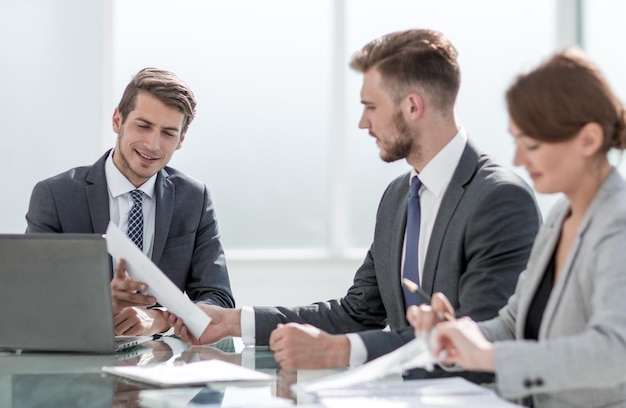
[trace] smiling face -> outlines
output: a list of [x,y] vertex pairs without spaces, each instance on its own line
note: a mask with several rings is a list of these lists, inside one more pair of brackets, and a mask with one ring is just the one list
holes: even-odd
[[524,166],[530,177],[537,192],[547,194],[563,192],[568,193],[575,190],[584,174],[588,172],[585,159],[581,154],[580,143],[580,135],[564,141],[551,143],[543,142],[524,134],[514,122],[510,119],[509,130],[515,141],[516,146],[514,160],[515,166]]
[[380,158],[388,163],[407,157],[414,148],[414,139],[411,131],[399,105],[395,103],[383,86],[383,78],[376,69],[370,69],[364,74],[361,95],[361,101],[363,105],[363,112],[359,124],[360,129],[368,129],[370,136],[375,138],[380,151]]
[[141,91],[137,94],[135,109],[131,111],[123,123],[121,113],[116,109],[113,116],[113,129],[118,135],[113,161],[116,166],[134,186],[138,187],[168,164],[175,150],[180,148],[185,136],[182,130],[184,115],[177,109],[167,105],[148,93]]

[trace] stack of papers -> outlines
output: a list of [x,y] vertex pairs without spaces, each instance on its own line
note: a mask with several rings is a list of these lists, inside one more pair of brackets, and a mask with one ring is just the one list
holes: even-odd
[[396,397],[419,396],[450,395],[491,395],[493,391],[477,385],[468,381],[461,377],[450,377],[446,378],[400,381],[381,381],[355,385],[348,387],[320,390],[315,393],[319,398],[348,397],[352,397],[356,396],[365,397]]
[[313,382],[294,385],[294,392],[302,392],[310,394],[320,390],[350,386],[356,384],[360,384],[369,381],[380,379],[392,374],[402,374],[404,371],[415,368],[422,368],[430,371],[436,362],[431,353],[426,340],[422,338],[417,338],[390,353],[373,360],[359,367],[350,369],[335,375],[329,376]]
[[329,408],[352,406],[357,406],[361,408],[386,406],[393,407],[461,407],[492,408],[509,408],[518,406],[498,397],[493,391],[470,382],[460,377],[452,377],[450,378],[415,380],[400,382],[373,382],[336,389],[320,390],[315,393],[316,400],[322,405]]
[[149,366],[106,366],[101,368],[103,372],[159,387],[203,386],[212,382],[239,381],[271,381],[272,377],[267,374],[219,360],[210,360],[178,365],[166,363]]
[[294,391],[299,394],[305,394],[325,407],[333,408],[337,407],[356,406],[361,408],[372,407],[453,407],[508,408],[517,406],[500,398],[491,390],[473,383],[461,377],[404,381],[385,381],[380,379],[393,374],[400,374],[404,371],[415,368],[430,370],[436,362],[431,353],[426,339],[417,338],[398,349],[361,366],[311,382],[294,385]]

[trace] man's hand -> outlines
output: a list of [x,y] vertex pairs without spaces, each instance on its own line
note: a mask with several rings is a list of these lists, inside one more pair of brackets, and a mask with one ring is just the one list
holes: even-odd
[[145,336],[166,331],[170,326],[162,311],[157,309],[145,309],[134,307],[127,307],[114,315],[115,335],[130,335]]
[[275,352],[274,357],[283,369],[313,369],[337,367],[345,367],[349,365],[350,351],[350,344],[346,335],[331,335],[313,326],[293,323],[280,324],[270,335],[269,343],[270,349]]
[[110,285],[111,289],[114,316],[125,308],[130,307],[146,307],[156,305],[156,298],[142,294],[141,292],[145,292],[148,288],[145,283],[135,281],[130,278],[125,268],[125,260],[121,259],[116,266],[115,273]]
[[241,317],[241,309],[228,309],[217,306],[204,304],[197,304],[198,307],[211,318],[211,322],[199,338],[194,337],[188,330],[183,321],[172,313],[166,311],[165,315],[170,325],[174,327],[174,332],[184,341],[192,345],[211,344],[227,337],[241,337],[241,327],[240,323]]

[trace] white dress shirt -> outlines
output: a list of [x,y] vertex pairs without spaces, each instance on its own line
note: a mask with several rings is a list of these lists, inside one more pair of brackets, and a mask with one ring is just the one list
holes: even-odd
[[[422,185],[419,192],[421,213],[418,260],[420,277],[420,283],[427,250],[437,214],[445,192],[459,162],[468,140],[466,133],[463,128],[459,128],[458,132],[450,142],[435,156],[429,161],[419,174]],[[242,339],[245,345],[255,345],[255,330],[254,311],[252,307],[242,307],[241,322]],[[363,364],[367,358],[367,351],[361,338],[355,332],[347,335],[351,345],[350,356],[350,366],[357,366]],[[411,169],[409,181],[418,174],[415,169]],[[404,254],[405,250],[403,247],[402,266],[404,263]],[[402,274],[402,267],[400,273]]]
[[[128,230],[128,219],[129,213],[134,204],[130,192],[136,188],[133,185],[119,170],[113,162],[112,157],[114,153],[113,149],[105,161],[105,172],[109,197],[110,220],[114,223],[126,234]],[[149,259],[152,255],[155,227],[155,184],[157,175],[155,174],[138,188],[145,193],[142,202],[142,206],[144,218],[143,237],[143,251]]]

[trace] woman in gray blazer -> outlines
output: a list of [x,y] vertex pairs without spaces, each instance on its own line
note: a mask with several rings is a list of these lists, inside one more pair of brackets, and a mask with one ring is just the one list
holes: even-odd
[[406,316],[420,334],[428,331],[436,324],[432,334],[432,351],[442,363],[459,366],[465,369],[495,373],[497,390],[504,398],[521,399],[535,407],[626,407],[626,183],[609,162],[607,155],[611,148],[622,150],[626,147],[624,108],[596,66],[579,50],[571,49],[556,54],[533,70],[518,77],[506,94],[511,132],[516,143],[515,164],[524,166],[539,193],[563,193],[563,199],[555,205],[537,236],[525,271],[520,276],[515,292],[496,318],[479,324],[466,317],[452,322],[443,322],[443,312],[454,313],[443,294],[434,295],[431,306],[410,309]]

